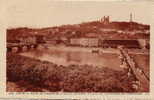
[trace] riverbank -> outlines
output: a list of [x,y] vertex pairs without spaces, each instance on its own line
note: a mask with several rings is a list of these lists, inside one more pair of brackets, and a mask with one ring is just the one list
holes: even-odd
[[[90,53],[94,50],[98,50],[99,52],[99,54],[107,53],[114,54],[119,54],[119,50],[116,48],[108,48],[94,47],[86,47],[72,46],[59,45],[45,44],[46,49],[56,50],[60,50],[74,52],[79,52],[77,51],[84,52],[90,52]],[[149,55],[150,51],[147,49],[135,49],[131,48],[133,49],[127,49],[128,51],[128,53],[133,54],[148,55]]]
[[[53,63],[45,61],[42,61],[19,55],[12,54],[8,54],[7,57],[7,92],[12,91],[17,92],[21,91],[18,89],[17,91],[16,88],[11,89],[13,85],[18,87],[19,88],[24,88],[25,89],[21,89],[23,93],[23,91],[26,92],[26,91],[33,92],[33,91],[38,92],[46,91],[55,92],[106,92],[135,92],[135,91],[132,87],[132,81],[134,80],[133,77],[129,78],[127,78],[124,71],[116,71],[112,69],[104,67],[98,67],[87,65],[68,65],[70,66],[57,65]],[[29,90],[28,87],[32,87]],[[25,85],[21,84],[25,83]]]

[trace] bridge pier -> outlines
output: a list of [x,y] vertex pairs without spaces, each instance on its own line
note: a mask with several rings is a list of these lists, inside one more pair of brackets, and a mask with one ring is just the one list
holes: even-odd
[[11,51],[13,53],[17,53],[18,51],[18,47],[13,47]]
[[22,52],[22,47],[20,45],[18,48],[18,52]]
[[28,46],[22,46],[22,51],[24,52],[28,50]]
[[38,44],[34,44],[33,47],[36,48],[38,47]]
[[34,49],[34,45],[30,45],[29,48],[33,50]]
[[36,49],[38,46],[38,44],[17,44],[13,45],[7,46],[7,52],[18,53],[16,52],[20,53],[18,52],[24,52],[29,50]]

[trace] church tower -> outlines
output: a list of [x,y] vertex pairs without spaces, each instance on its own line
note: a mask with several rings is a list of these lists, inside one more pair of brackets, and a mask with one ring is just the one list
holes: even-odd
[[110,23],[110,20],[109,16],[103,16],[105,17],[101,18],[100,22],[101,22],[106,25]]

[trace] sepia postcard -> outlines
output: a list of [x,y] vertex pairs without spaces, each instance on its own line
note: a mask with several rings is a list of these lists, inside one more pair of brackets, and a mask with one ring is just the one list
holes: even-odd
[[1,45],[0,66],[0,98],[7,98],[44,99],[73,99],[100,100],[98,99],[107,100],[152,100],[154,96],[154,82],[152,73],[154,70],[153,65],[153,43],[154,11],[154,2],[149,0],[113,1],[114,0],[106,1],[82,1],[48,0],[1,0],[0,9],[1,35],[0,47]]

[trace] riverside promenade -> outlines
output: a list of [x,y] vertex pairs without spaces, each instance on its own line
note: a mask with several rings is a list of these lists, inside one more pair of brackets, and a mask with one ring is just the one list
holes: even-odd
[[126,64],[126,65],[130,71],[133,76],[138,80],[135,81],[139,81],[138,86],[138,90],[141,91],[148,91],[149,89],[149,85],[150,81],[149,83],[150,80],[148,76],[147,77],[144,71],[144,70],[141,69],[134,60],[133,57],[132,57],[128,54],[127,50],[123,49],[124,48],[119,48],[120,52],[120,54],[123,58]]

